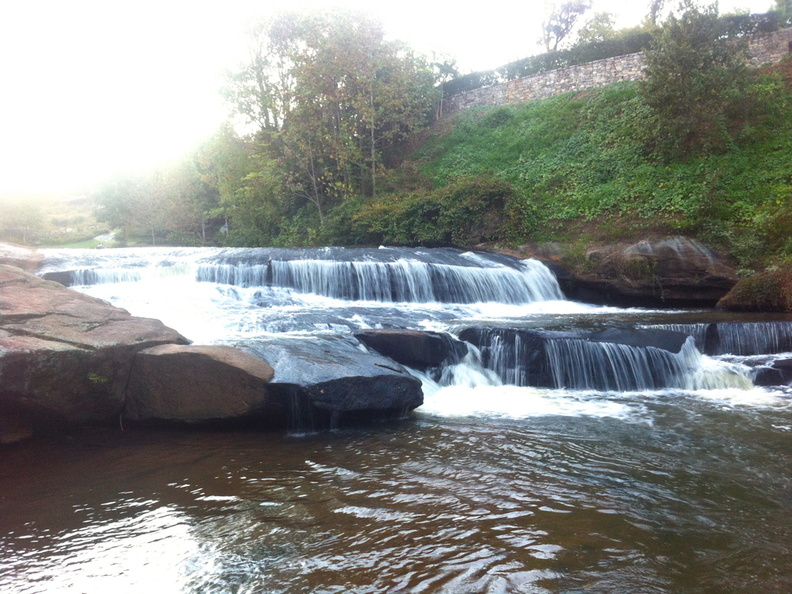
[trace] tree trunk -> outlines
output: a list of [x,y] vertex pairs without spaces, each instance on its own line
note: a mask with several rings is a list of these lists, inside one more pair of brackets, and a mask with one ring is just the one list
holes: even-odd
[[370,134],[371,181],[371,196],[376,197],[376,152],[375,129],[375,116],[374,99],[373,86],[370,90],[370,103],[371,111]]

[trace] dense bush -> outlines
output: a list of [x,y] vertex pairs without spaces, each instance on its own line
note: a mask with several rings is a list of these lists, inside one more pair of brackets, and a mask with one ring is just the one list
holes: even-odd
[[381,243],[404,245],[452,245],[467,246],[489,241],[496,241],[529,237],[538,222],[535,211],[509,182],[485,176],[458,180],[437,190],[398,197],[392,196],[364,207],[356,217],[354,225],[358,238],[367,237]]

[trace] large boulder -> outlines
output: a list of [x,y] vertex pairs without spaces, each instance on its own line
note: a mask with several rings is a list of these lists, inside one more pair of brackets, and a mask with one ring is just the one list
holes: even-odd
[[261,359],[229,346],[188,346],[169,344],[142,350],[136,354],[129,383],[124,417],[130,420],[196,422],[233,419],[237,420],[266,415],[270,398],[267,386],[274,374],[272,367]]
[[[681,237],[659,240],[646,240],[630,245],[611,245],[587,249],[584,260],[568,270],[570,274],[556,274],[562,289],[568,298],[587,302],[628,306],[714,306],[737,282],[736,271],[729,261],[697,240]],[[563,259],[558,263],[564,265]]]
[[269,386],[270,393],[288,413],[290,428],[298,430],[315,430],[343,422],[400,417],[423,403],[422,383],[397,363],[340,338],[270,338],[266,340],[241,343],[239,347],[267,361],[274,369],[275,375]]
[[133,317],[126,311],[101,300],[72,291],[56,283],[43,280],[16,267],[0,265],[0,409],[27,419],[32,423],[63,423],[68,424],[110,420],[118,417],[124,405],[127,384],[135,352],[167,343],[187,344],[186,339],[157,320]]
[[733,311],[764,312],[792,312],[792,267],[785,267],[742,279],[716,304],[720,308]]
[[405,330],[365,330],[355,334],[356,338],[373,350],[403,365],[420,370],[424,370],[450,363],[458,363],[467,353],[468,349],[466,344],[447,334],[427,331]]
[[12,243],[0,242],[0,263],[21,268],[24,270],[32,272],[38,268],[43,258],[42,254],[32,249]]

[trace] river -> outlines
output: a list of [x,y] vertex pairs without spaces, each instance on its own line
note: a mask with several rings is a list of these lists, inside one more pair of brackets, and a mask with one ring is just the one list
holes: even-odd
[[[126,427],[83,428],[4,448],[0,479],[0,591],[18,593],[61,592],[235,592],[792,592],[792,401],[788,389],[753,387],[751,365],[780,355],[734,354],[703,356],[692,346],[691,381],[675,388],[611,390],[530,387],[511,384],[467,360],[441,379],[424,377],[425,404],[405,420],[326,432],[281,433]],[[81,291],[105,298],[139,315],[158,317],[196,342],[219,343],[276,335],[306,339],[376,327],[403,327],[456,332],[470,325],[550,329],[682,324],[720,318],[711,312],[666,312],[601,308],[565,301],[546,270],[535,262],[517,263],[477,254],[432,250],[290,252],[239,250],[108,250],[104,252],[46,252],[45,271],[71,271]],[[450,276],[480,275],[489,268],[498,280],[475,279],[475,297],[448,290]],[[343,272],[349,262],[368,279],[353,290]],[[399,293],[393,269],[407,270],[412,293]],[[390,269],[389,289],[401,297],[383,294],[376,275]],[[292,277],[279,283],[273,281],[275,268],[291,267]],[[433,274],[417,283],[413,272],[427,267]],[[315,270],[332,267],[333,282]],[[438,278],[443,277],[446,296],[437,294]],[[766,325],[753,342],[772,334]]]

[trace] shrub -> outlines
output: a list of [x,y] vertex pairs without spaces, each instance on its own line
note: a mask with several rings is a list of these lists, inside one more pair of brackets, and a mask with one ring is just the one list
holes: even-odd
[[489,241],[517,241],[531,234],[537,225],[536,210],[508,182],[490,177],[482,176],[459,180],[437,190],[398,197],[392,196],[364,207],[354,218],[353,224],[358,237],[366,237],[368,243],[375,242],[402,245],[451,245],[470,246]]

